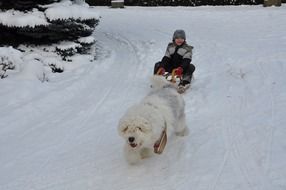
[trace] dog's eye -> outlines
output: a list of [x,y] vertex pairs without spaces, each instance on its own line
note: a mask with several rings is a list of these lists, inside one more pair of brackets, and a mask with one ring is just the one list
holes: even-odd
[[122,132],[126,132],[128,129],[128,127],[125,127],[122,131]]
[[141,127],[138,127],[136,128],[142,132],[143,131]]

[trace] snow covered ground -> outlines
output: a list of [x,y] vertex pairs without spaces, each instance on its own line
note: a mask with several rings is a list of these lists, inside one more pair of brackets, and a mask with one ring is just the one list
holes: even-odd
[[[153,8],[128,7],[124,9],[110,9],[106,7],[95,8],[101,13],[102,18],[95,35],[99,49],[96,61],[90,62],[88,56],[78,56],[73,58],[73,63],[66,65],[65,73],[52,75],[49,82],[42,83],[38,80],[30,80],[12,75],[0,82],[0,190],[158,190],[286,190],[286,74],[286,6],[266,8],[259,6],[238,6],[240,7]],[[123,140],[117,135],[117,122],[128,107],[139,101],[149,90],[149,79],[155,62],[161,59],[174,30],[181,28],[186,30],[188,42],[194,46],[193,62],[197,67],[192,87],[184,96],[187,105],[186,110],[190,135],[182,138],[171,136],[163,154],[143,161],[140,165],[130,166],[125,162],[122,152]]]

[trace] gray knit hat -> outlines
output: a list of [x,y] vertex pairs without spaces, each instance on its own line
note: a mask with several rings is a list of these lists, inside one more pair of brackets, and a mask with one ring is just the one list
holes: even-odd
[[186,36],[185,31],[180,29],[181,30],[176,30],[173,35],[173,40],[180,38],[186,40]]

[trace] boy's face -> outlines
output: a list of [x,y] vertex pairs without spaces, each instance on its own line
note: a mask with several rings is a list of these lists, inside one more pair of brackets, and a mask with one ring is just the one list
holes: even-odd
[[183,44],[185,41],[184,39],[180,38],[176,38],[175,40],[175,44],[179,46]]

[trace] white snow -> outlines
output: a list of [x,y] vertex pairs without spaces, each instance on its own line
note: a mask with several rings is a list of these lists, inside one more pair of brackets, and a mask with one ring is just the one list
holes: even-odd
[[[20,80],[14,75],[0,81],[0,190],[7,190],[112,190],[174,190],[286,190],[286,84],[286,52],[286,10],[285,6],[266,8],[261,6],[209,7],[181,7],[147,8],[131,7],[124,9],[110,9],[106,7],[95,7],[101,12],[102,20],[95,33],[97,44],[96,60],[92,62],[92,55],[74,57],[73,62],[65,64],[65,73],[49,76],[50,82],[41,83],[36,80]],[[190,135],[183,138],[171,136],[163,154],[143,161],[138,166],[130,166],[125,162],[122,152],[123,140],[117,135],[117,123],[128,107],[138,102],[149,90],[149,79],[155,62],[161,59],[174,30],[180,28],[185,29],[188,43],[194,46],[193,62],[197,68],[191,89],[183,95],[186,102],[186,114]]]
[[11,9],[13,10],[3,11],[0,10],[0,24],[6,25],[6,26],[25,27],[25,26],[34,27],[40,25],[48,25],[49,23],[47,21],[45,16],[43,12],[38,11],[37,9],[33,9],[32,11],[24,12],[19,11],[15,10]]
[[82,37],[78,39],[79,44],[80,43],[87,44],[93,44],[95,42],[95,38],[92,36],[88,36],[86,37]]
[[43,60],[44,65],[48,66],[50,65],[54,65],[54,66],[63,70],[64,70],[64,63],[63,61],[58,59],[54,57],[45,57]]
[[81,44],[69,41],[65,41],[61,42],[57,45],[56,46],[58,49],[63,50],[71,49],[75,49],[82,46],[81,45]]
[[26,63],[24,67],[23,67],[21,71],[21,75],[18,75],[17,78],[19,80],[34,80],[36,79],[42,81],[40,82],[44,82],[48,80],[47,72],[45,70],[43,65],[40,61],[36,60],[31,60],[27,62]]
[[74,4],[70,1],[65,1],[63,2],[51,4],[54,6],[50,6],[45,12],[46,15],[49,20],[54,20],[73,19],[77,19],[84,20],[91,19],[96,18],[94,19],[99,19],[99,14],[94,9],[87,6],[83,6],[82,4]]

